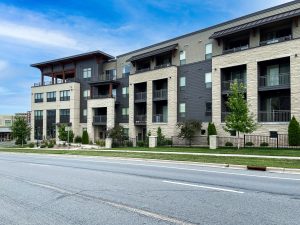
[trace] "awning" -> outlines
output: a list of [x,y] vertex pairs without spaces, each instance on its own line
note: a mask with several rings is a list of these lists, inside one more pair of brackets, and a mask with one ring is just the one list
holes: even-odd
[[147,58],[164,53],[174,51],[172,50],[177,49],[178,44],[173,44],[175,45],[172,45],[155,50],[141,54],[134,56],[127,60],[127,62],[131,62]]
[[12,133],[11,128],[3,127],[1,128],[0,129],[0,133],[11,133],[11,131]]
[[224,30],[218,31],[214,33],[210,36],[210,39],[213,39],[222,37],[235,33],[242,31],[251,29],[252,28],[268,24],[274,22],[278,21],[295,17],[300,15],[300,9],[295,9],[297,10],[294,10],[283,13],[268,17],[257,20],[247,23],[237,26],[230,28]]

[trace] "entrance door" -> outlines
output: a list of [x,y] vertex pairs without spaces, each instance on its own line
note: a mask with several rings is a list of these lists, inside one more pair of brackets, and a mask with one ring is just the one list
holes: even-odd
[[267,74],[268,72],[267,76],[268,76],[267,82],[267,86],[274,86],[279,85],[279,65],[271,65],[273,66],[268,66],[267,69]]

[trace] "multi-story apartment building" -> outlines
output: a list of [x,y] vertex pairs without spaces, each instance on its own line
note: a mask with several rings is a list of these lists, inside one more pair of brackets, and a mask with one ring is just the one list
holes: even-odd
[[11,127],[14,120],[14,116],[12,115],[0,115],[0,142],[7,141],[8,141],[12,139],[12,134]]
[[70,123],[76,135],[80,135],[83,129],[87,129],[92,140],[104,138],[106,130],[120,124],[125,128],[129,136],[143,139],[149,130],[154,134],[159,126],[167,137],[177,135],[176,122],[190,119],[197,119],[203,122],[204,130],[200,133],[204,134],[207,123],[211,121],[215,123],[219,134],[225,135],[223,128],[224,119],[228,111],[225,104],[230,84],[235,80],[246,84],[247,90],[245,94],[251,111],[260,125],[256,133],[268,135],[270,131],[286,133],[289,120],[293,114],[300,119],[300,48],[300,1],[298,0],[242,17],[204,29],[114,57],[100,51],[92,52],[31,65],[41,70],[41,82],[32,86],[32,122],[33,130],[32,139],[57,136],[56,130],[59,123]]

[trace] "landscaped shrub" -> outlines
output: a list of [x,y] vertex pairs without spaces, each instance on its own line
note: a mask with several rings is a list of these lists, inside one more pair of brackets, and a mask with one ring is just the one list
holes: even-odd
[[231,142],[226,142],[225,145],[227,147],[233,147],[233,143]]
[[49,143],[48,146],[48,148],[53,148],[54,146],[54,144],[53,143]]
[[250,147],[254,145],[254,143],[252,142],[248,142],[244,144],[249,147]]
[[160,127],[158,127],[157,132],[157,146],[161,146],[165,145],[165,137],[162,133],[162,131]]
[[75,143],[82,143],[82,137],[80,136],[76,136],[74,140]]
[[214,123],[211,123],[209,122],[207,130],[207,136],[208,134],[207,139],[209,145],[209,136],[212,135],[217,135],[216,127],[215,127]]
[[40,147],[41,148],[45,148],[48,147],[44,144],[41,144]]
[[25,141],[24,139],[22,144],[22,139],[17,139],[15,143],[16,145],[20,145],[24,144],[22,145],[27,144],[26,139]]
[[133,147],[133,142],[131,141],[125,141],[124,143],[124,147]]
[[28,147],[30,148],[34,148],[35,144],[31,142],[32,143],[29,143]]
[[288,137],[289,145],[292,146],[299,146],[300,144],[300,127],[298,122],[294,116],[293,116],[289,124],[288,129]]
[[84,130],[82,136],[82,144],[89,144],[89,138],[88,134],[86,130]]
[[105,145],[105,140],[97,140],[96,143],[96,145],[101,146],[99,147],[104,147]]
[[137,141],[137,147],[145,147],[145,142],[143,141]]
[[260,147],[268,147],[270,145],[266,142],[262,142],[260,145]]

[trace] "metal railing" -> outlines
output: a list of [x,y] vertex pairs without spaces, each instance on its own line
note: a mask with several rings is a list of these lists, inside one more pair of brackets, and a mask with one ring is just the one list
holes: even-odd
[[264,46],[267,45],[281,42],[285,41],[290,40],[293,38],[292,35],[288,35],[288,36],[281,37],[268,40],[262,41],[260,42],[260,46]]
[[166,123],[167,122],[167,118],[165,118],[163,114],[157,114],[153,115],[153,123]]
[[223,54],[227,54],[241,51],[248,49],[249,49],[249,45],[247,43],[247,45],[239,47],[237,47],[230,49],[223,50]]
[[45,81],[42,83],[43,82],[34,83],[33,87],[45,86],[52,85],[67,83],[78,82],[80,81],[76,78],[69,78],[64,80],[66,81],[64,83],[62,79],[58,79],[58,80],[53,82],[51,81]]
[[109,81],[116,80],[116,75],[112,74],[103,74],[99,76],[99,81]]
[[260,122],[286,122],[290,121],[291,117],[291,111],[289,110],[275,110],[271,111],[259,111],[258,116],[259,123]]
[[138,124],[145,124],[147,120],[147,115],[145,114],[141,115],[136,115],[135,118],[135,123]]
[[135,102],[141,102],[146,101],[147,96],[147,92],[138,92],[136,93],[135,94]]
[[92,99],[100,99],[106,98],[110,98],[114,97],[108,94],[104,95],[93,95],[89,98]]
[[153,99],[156,100],[166,100],[167,98],[168,90],[166,89],[162,89],[160,90],[155,90],[153,93]]
[[240,84],[243,84],[245,88],[246,80],[244,79],[235,79],[233,80],[227,80],[222,82],[222,91],[226,91],[230,90],[230,86],[236,81]]
[[93,117],[93,123],[98,124],[105,124],[107,121],[107,115],[97,115]]
[[173,65],[170,63],[164,63],[166,64],[157,65],[153,68],[155,69],[159,69],[169,67]]
[[259,79],[259,86],[262,87],[269,87],[283,85],[289,85],[290,83],[290,74],[288,73],[283,73],[273,76],[268,75],[264,76],[260,76]]
[[139,73],[146,72],[151,70],[150,66],[149,68],[137,69],[135,73]]

